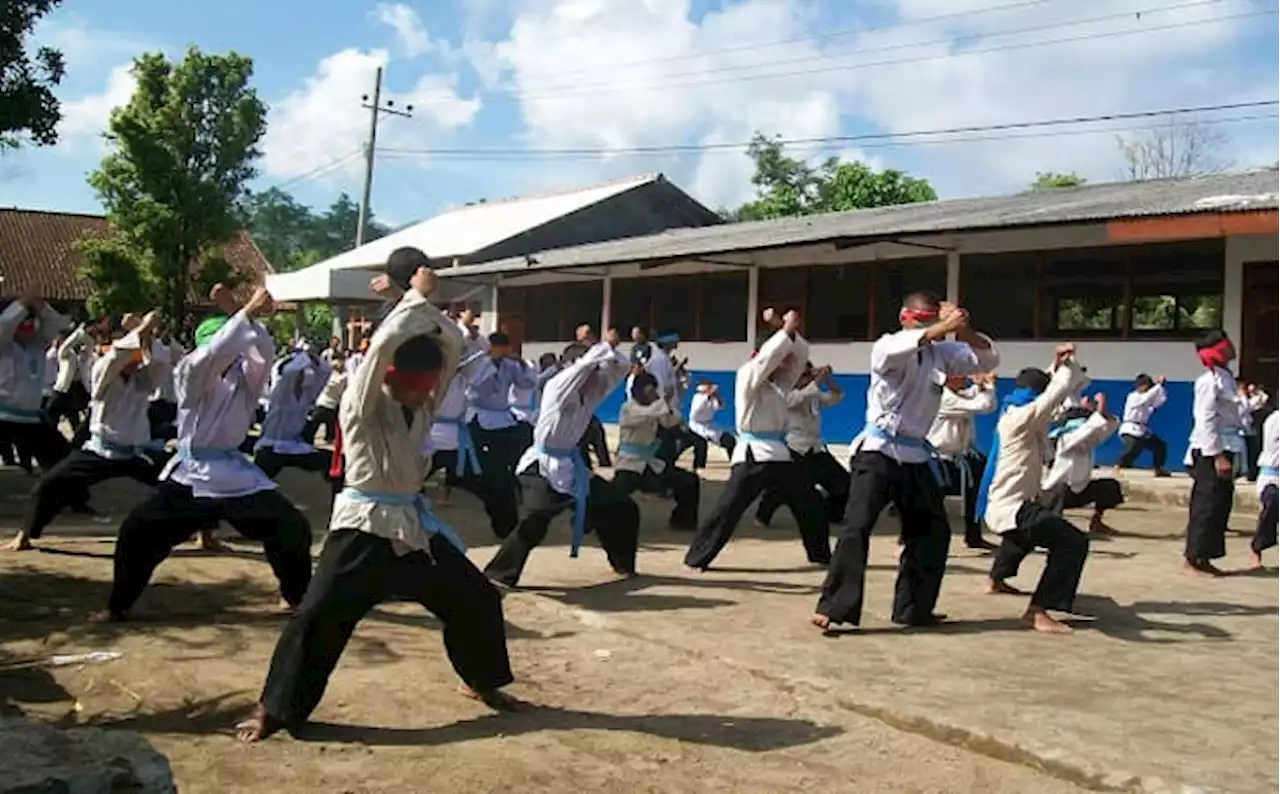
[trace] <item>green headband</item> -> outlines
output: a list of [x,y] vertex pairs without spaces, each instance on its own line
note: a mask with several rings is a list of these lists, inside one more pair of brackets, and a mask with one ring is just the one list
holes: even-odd
[[207,318],[200,323],[195,332],[195,342],[197,347],[203,347],[228,323],[230,318],[224,315]]

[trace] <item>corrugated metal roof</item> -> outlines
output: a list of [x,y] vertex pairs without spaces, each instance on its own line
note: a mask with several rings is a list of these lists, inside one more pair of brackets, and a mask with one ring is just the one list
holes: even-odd
[[653,173],[554,194],[477,202],[453,209],[311,266],[312,272],[381,266],[392,251],[403,246],[417,247],[433,258],[444,259],[471,254],[567,215],[633,189],[662,179],[661,174]]
[[1009,196],[947,200],[794,218],[674,230],[647,236],[540,252],[530,261],[520,258],[440,270],[443,277],[521,272],[542,269],[642,262],[755,250],[792,245],[815,244],[834,240],[1011,228],[1214,211],[1219,212],[1277,209],[1278,169],[1272,169],[1190,178],[1111,183],[1030,192]]

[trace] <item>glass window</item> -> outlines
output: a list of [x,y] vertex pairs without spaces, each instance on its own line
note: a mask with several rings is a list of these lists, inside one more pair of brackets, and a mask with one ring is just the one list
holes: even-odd
[[682,340],[695,340],[697,329],[697,317],[701,276],[680,276],[654,279],[652,291],[652,313],[655,335],[674,333],[678,334]]
[[610,322],[618,329],[624,339],[630,338],[631,327],[638,326],[649,330],[652,321],[650,310],[651,278],[630,278],[628,279],[614,279],[612,283]]
[[997,339],[1034,339],[1036,335],[1037,285],[1038,252],[1019,252],[1008,254],[983,254],[962,256],[960,262],[959,303],[970,312],[975,327]]
[[1139,335],[1191,333],[1221,326],[1223,305],[1223,272],[1225,257],[1225,247],[1222,239],[1136,246],[1129,249],[1132,299],[1131,330]]
[[565,341],[561,334],[561,322],[563,290],[563,284],[546,284],[527,288],[524,322],[525,340],[535,342],[546,342]]
[[699,326],[698,341],[708,341],[717,342],[746,340],[746,320],[749,285],[747,271],[708,275],[704,277],[701,285],[698,314]]
[[805,303],[809,273],[813,268],[809,266],[795,267],[759,268],[758,299],[758,306],[760,310],[771,307],[780,312],[793,308],[805,309]]
[[946,257],[927,257],[878,261],[873,264],[874,284],[873,296],[875,312],[875,338],[899,328],[898,315],[904,298],[910,293],[927,290],[941,296],[946,295]]
[[603,298],[603,286],[601,281],[578,281],[565,283],[562,304],[561,333],[560,340],[568,341],[573,339],[576,328],[580,325],[586,323],[599,332],[599,326],[602,314]]
[[1045,252],[1041,285],[1042,336],[1054,337],[1066,334],[1097,336],[1118,336],[1125,323],[1125,305],[1124,301],[1126,276],[1125,251],[1121,248],[1097,248]]
[[816,341],[854,341],[868,339],[871,280],[871,268],[864,264],[815,266],[810,269],[804,324],[804,331],[808,339]]

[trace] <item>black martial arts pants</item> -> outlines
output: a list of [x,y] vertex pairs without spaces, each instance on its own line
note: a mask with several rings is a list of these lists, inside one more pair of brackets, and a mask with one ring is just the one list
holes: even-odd
[[71,446],[61,432],[45,421],[25,423],[0,421],[0,434],[10,439],[16,449],[20,461],[34,458],[43,472],[49,471],[71,451]]
[[1153,468],[1157,470],[1163,470],[1167,452],[1167,445],[1159,435],[1150,432],[1145,436],[1122,435],[1123,448],[1121,456],[1117,462],[1117,466],[1124,468],[1132,467],[1144,451],[1151,451]]
[[609,468],[612,464],[604,428],[598,417],[593,414],[583,437],[583,446],[595,457],[597,466]]
[[301,601],[311,577],[311,530],[307,518],[276,489],[230,498],[196,498],[189,487],[170,481],[160,482],[155,495],[134,508],[121,525],[114,553],[114,580],[108,606],[113,615],[124,616],[144,591],[154,571],[175,547],[203,528],[225,521],[244,537],[262,542],[265,556],[279,582],[283,599],[296,607]]
[[157,457],[150,460],[137,456],[125,459],[110,459],[82,449],[75,449],[43,474],[31,493],[24,508],[20,529],[32,539],[40,538],[44,529],[64,508],[86,504],[89,498],[89,489],[92,485],[108,480],[127,477],[148,485],[154,485],[158,474],[168,457],[163,453],[156,453]]
[[628,495],[638,491],[656,494],[671,493],[675,503],[669,519],[669,525],[672,529],[693,531],[697,528],[700,496],[700,478],[695,473],[681,469],[668,463],[661,474],[656,474],[648,467],[643,474],[630,471],[616,470],[612,482],[615,488]]
[[49,421],[56,429],[62,421],[65,418],[73,429],[79,426],[89,405],[89,396],[83,384],[77,378],[67,391],[54,391],[47,404],[46,413]]
[[12,423],[0,422],[0,456],[6,465],[17,466],[29,475],[33,474],[32,456],[29,448],[19,445],[16,437],[11,429]]
[[458,450],[446,450],[433,453],[431,468],[427,475],[428,480],[437,470],[444,469],[447,485],[468,491],[481,501],[488,516],[494,533],[500,539],[506,538],[515,528],[519,521],[519,502],[514,491],[505,486],[505,478],[490,478],[484,469],[478,476],[469,465],[460,476],[456,474]]
[[518,421],[515,427],[515,434],[517,439],[514,445],[514,457],[513,466],[528,448],[534,444],[534,426],[528,422],[522,421]]
[[177,434],[176,429],[177,407],[176,403],[165,400],[152,400],[148,406],[148,417],[151,438],[157,440],[169,440],[175,438]]
[[1037,547],[1048,550],[1045,568],[1030,601],[1031,605],[1042,609],[1066,612],[1072,611],[1089,548],[1089,537],[1052,510],[1037,503],[1027,502],[1019,509],[1016,519],[1016,528],[1002,533],[1000,546],[996,550],[990,575],[992,580],[1002,582],[1016,575],[1022,561]]
[[809,563],[825,565],[831,560],[828,528],[821,499],[801,466],[793,461],[756,462],[748,449],[746,460],[731,466],[730,476],[711,514],[701,523],[686,553],[684,563],[689,567],[706,570],[731,538],[746,510],[764,491],[773,490],[796,518],[803,546]]
[[[484,571],[489,578],[509,586],[516,586],[530,554],[546,537],[551,520],[574,505],[573,497],[556,491],[540,474],[533,473],[520,476],[524,497],[524,517],[515,531],[507,537]],[[635,573],[640,515],[638,505],[627,495],[604,479],[592,475],[586,509],[586,532],[595,532],[614,572],[625,575]]]
[[[1251,483],[1256,483],[1260,473],[1259,466],[1257,461],[1261,450],[1262,440],[1258,432],[1261,425],[1255,423],[1253,431],[1244,436],[1246,449],[1243,462],[1245,479]],[[1258,414],[1254,413],[1255,421]]]
[[332,452],[317,450],[307,453],[292,454],[275,452],[274,447],[263,447],[254,453],[254,463],[273,481],[284,468],[293,468],[321,474],[330,485],[331,491],[335,494],[343,488],[342,478],[334,478],[329,475],[332,461]]
[[925,623],[931,620],[940,592],[948,555],[950,528],[943,501],[943,491],[928,465],[923,463],[900,463],[877,451],[859,451],[850,462],[851,482],[845,520],[840,527],[837,543],[815,612],[837,623],[860,625],[871,534],[880,515],[888,504],[896,505],[901,523],[900,537],[904,548],[899,560],[891,617],[895,623],[909,625]]
[[447,656],[460,678],[472,689],[483,694],[513,683],[506,643],[501,595],[491,582],[450,542],[437,534],[430,540],[430,554],[414,550],[399,556],[389,540],[354,529],[336,529],[329,535],[304,598],[282,632],[275,649],[261,699],[265,712],[292,731],[302,727],[320,702],[331,675],[358,622],[377,604],[392,600],[416,600],[439,619]]
[[970,547],[985,547],[981,524],[976,515],[976,503],[987,460],[986,456],[976,453],[940,459],[939,462],[945,473],[946,480],[944,496],[961,496],[962,502],[965,544]]
[[515,474],[515,467],[524,450],[520,447],[522,437],[518,425],[492,430],[483,429],[474,419],[469,426],[472,439],[477,451],[481,467],[496,483],[501,482],[516,495],[520,493],[520,485]]
[[[821,487],[819,497],[823,504],[825,517],[828,523],[839,523],[843,520],[848,498],[850,475],[827,450],[818,450],[803,454],[792,452],[793,460],[799,465],[812,487]],[[756,518],[761,524],[768,526],[783,500],[775,489],[766,488],[757,507]]]
[[1264,488],[1260,497],[1261,507],[1254,537],[1251,543],[1252,552],[1259,554],[1263,551],[1277,545],[1277,519],[1280,514],[1279,495],[1276,484],[1271,484]]
[[[677,453],[677,457],[687,448],[692,447],[694,451],[693,469],[702,469],[707,465],[708,459],[709,443],[707,439],[691,431],[683,436],[682,441],[683,445]],[[716,442],[731,460],[736,444],[736,438],[728,432],[721,432]]]
[[1225,536],[1233,504],[1235,486],[1233,476],[1221,477],[1216,472],[1213,457],[1204,456],[1197,450],[1193,450],[1190,471],[1193,482],[1190,499],[1185,555],[1185,559],[1195,565],[1226,556]]
[[326,406],[316,406],[312,412],[307,424],[304,428],[301,437],[309,443],[313,443],[319,428],[324,427],[324,442],[333,443],[338,422],[337,409]]
[[1043,506],[1060,515],[1065,510],[1092,506],[1098,512],[1115,508],[1124,503],[1123,489],[1119,481],[1113,478],[1097,478],[1092,480],[1079,492],[1073,491],[1065,482],[1042,492],[1038,501]]

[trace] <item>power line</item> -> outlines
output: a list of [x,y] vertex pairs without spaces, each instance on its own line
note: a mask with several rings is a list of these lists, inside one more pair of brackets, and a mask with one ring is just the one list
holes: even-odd
[[332,171],[364,153],[362,150],[356,150],[316,166],[301,174],[271,185],[266,189],[283,189],[293,185],[319,177]]
[[[908,131],[787,139],[774,139],[786,146],[795,145],[845,143],[923,138],[938,136],[1071,126],[1076,125],[1270,107],[1280,106],[1280,100],[1260,100],[1256,101],[1211,105],[1179,107],[1156,110],[1067,117]],[[751,141],[727,143],[679,144],[614,148],[528,148],[524,149],[440,148],[435,149],[393,148],[379,149],[381,153],[437,156],[441,157],[458,156],[588,156],[592,157],[640,154],[663,154],[747,149]]]
[[563,100],[628,90],[641,91],[660,91],[675,88],[697,87],[727,83],[788,78],[940,60],[999,52],[1034,48],[1137,35],[1225,22],[1262,16],[1273,16],[1280,13],[1280,9],[1266,9],[1206,19],[1184,21],[1145,28],[1103,32],[1034,42],[1013,43],[960,52],[949,52],[852,64],[836,65],[813,69],[734,76],[723,76],[710,79],[671,83],[653,82],[601,84],[589,90],[522,95],[516,88],[494,92],[517,95],[522,101],[541,100]]
[[[662,75],[663,80],[699,77],[748,71],[764,68],[834,60],[840,58],[934,46],[954,45],[993,38],[1041,32],[1063,28],[1134,18],[1139,19],[1145,14],[1168,13],[1200,7],[1222,4],[1226,0],[1194,0],[1187,2],[1081,19],[1067,20],[1009,29],[915,42],[907,42],[871,48],[862,48],[846,53],[829,53],[777,60]],[[618,83],[611,81],[598,81],[582,85],[567,84],[563,87],[588,89],[592,88],[617,87]],[[562,86],[554,84],[546,87],[548,93],[557,92]]]
[[[861,150],[906,147],[950,145],[1110,134],[1151,130],[1150,124],[1077,130],[1058,129],[1020,134],[974,135],[922,140],[889,140],[861,144],[857,148]],[[440,162],[459,163],[522,163],[529,164],[554,162],[599,160],[604,152],[570,154],[559,156],[535,157],[516,157],[521,153],[513,151],[503,154],[463,154],[438,158]],[[811,155],[840,148],[841,138],[811,140],[787,145],[787,152],[803,151]],[[1260,121],[1275,123],[1280,116],[1274,113],[1197,121],[1211,126]],[[380,156],[409,160],[423,157],[420,153],[380,150]],[[659,156],[677,154],[667,151],[624,152],[624,156]],[[715,149],[700,152],[704,154],[742,154],[741,149]]]
[[528,76],[534,78],[558,77],[567,75],[597,73],[603,68],[630,67],[677,61],[699,59],[711,56],[750,50],[755,51],[805,42],[836,38],[850,35],[872,33],[905,28],[1004,11],[1014,10],[1047,4],[1056,0],[1023,0],[1019,2],[919,18],[882,25],[843,28],[789,38],[745,44],[692,53],[609,63],[563,70],[559,69],[532,73]]

